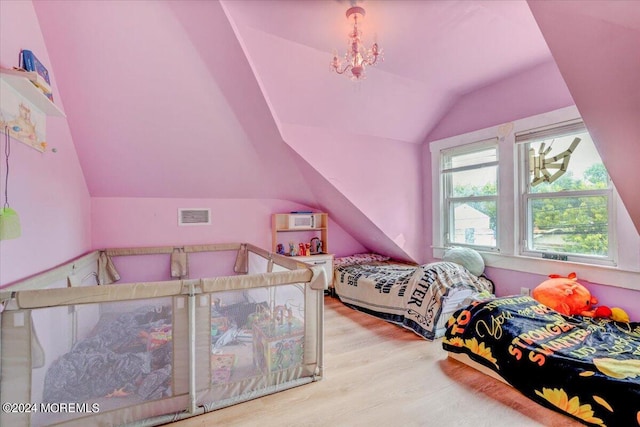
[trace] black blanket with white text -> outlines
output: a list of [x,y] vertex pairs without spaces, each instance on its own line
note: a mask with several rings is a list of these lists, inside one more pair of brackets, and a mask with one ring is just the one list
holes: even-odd
[[605,427],[640,426],[640,323],[626,323],[580,316],[565,316],[547,307],[528,296],[499,298],[474,304],[459,310],[451,317],[443,342],[443,348],[450,352],[467,354],[470,358],[494,371],[510,384],[528,397],[547,407],[571,416],[588,425]]

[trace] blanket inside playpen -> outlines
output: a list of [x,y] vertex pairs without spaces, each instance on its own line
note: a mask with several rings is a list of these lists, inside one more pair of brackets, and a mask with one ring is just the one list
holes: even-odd
[[133,311],[119,314],[108,313],[103,315],[90,335],[74,344],[71,350],[55,360],[48,369],[44,380],[43,403],[64,402],[80,402],[102,398],[125,397],[134,394],[147,401],[171,396],[171,381],[173,356],[171,307],[166,305],[145,305]]

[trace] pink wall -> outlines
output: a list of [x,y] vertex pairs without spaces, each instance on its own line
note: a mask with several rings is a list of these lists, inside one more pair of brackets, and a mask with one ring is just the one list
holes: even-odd
[[[19,213],[23,236],[17,239],[0,241],[0,285],[4,285],[55,266],[90,250],[91,245],[90,228],[90,198],[71,137],[70,129],[65,118],[52,117],[47,119],[47,130],[46,139],[49,146],[58,149],[55,154],[50,151],[42,154],[15,140],[11,142],[9,202],[11,206]],[[9,68],[17,65],[19,51],[24,48],[33,51],[50,72],[56,103],[63,108],[62,100],[56,89],[55,70],[50,65],[49,57],[32,3],[17,1],[0,1],[0,67]],[[0,166],[2,190],[4,190],[4,164]],[[0,145],[4,154],[4,134],[2,134],[3,141]]]
[[[424,259],[425,248],[422,236],[422,220],[423,214],[421,168],[420,161],[421,145],[375,137],[368,135],[347,134],[322,128],[283,124],[281,128],[284,140],[329,183],[353,204],[358,210],[363,215],[377,227],[405,254],[401,257],[420,261]],[[341,209],[341,221],[351,221],[342,206],[332,202],[334,209]],[[354,236],[361,242],[367,241],[366,237],[355,232]],[[381,245],[373,247],[379,251],[384,249]],[[354,228],[348,227],[352,233]]]
[[[92,232],[94,248],[134,247],[147,246],[177,246],[194,244],[245,242],[271,251],[271,214],[296,210],[317,210],[293,202],[270,199],[170,199],[148,198],[92,198]],[[124,282],[170,280],[169,255],[154,255],[152,256],[116,257],[114,262]],[[228,252],[190,254],[189,277],[210,277],[233,274],[232,268],[235,254]],[[338,225],[330,219],[328,237],[330,251],[338,256],[365,251],[364,247],[355,240]],[[203,226],[177,226],[177,208],[210,208],[212,224]],[[287,238],[307,238],[296,235]]]
[[[270,199],[171,199],[149,198],[92,198],[92,232],[94,248],[102,248],[142,246],[179,245],[234,242],[245,242],[254,244],[265,249],[271,250],[271,214],[296,210],[317,210],[293,202]],[[339,226],[330,220],[329,229],[329,243],[331,252],[338,251],[349,253],[363,251],[363,247]],[[177,226],[177,212],[178,208],[211,208],[212,225],[204,226]]]
[[529,69],[493,84],[464,95],[458,101],[444,116],[427,138],[429,142],[507,122],[569,106],[574,105],[571,95],[555,63],[550,61]]
[[[170,274],[170,254],[157,254],[155,255],[144,255],[113,257],[112,260],[121,278],[118,283],[130,283],[175,280]],[[189,254],[188,263],[188,278],[202,278],[235,275],[234,267],[237,251],[221,251],[219,252],[205,252]]]
[[[592,283],[582,280],[578,277],[580,283],[584,285],[599,301],[598,305],[603,305],[611,307],[619,307],[625,310],[633,321],[640,321],[640,292],[628,289]],[[520,294],[520,287],[534,288],[548,278],[546,276],[529,273],[519,272],[508,270],[488,267],[485,272],[486,276],[496,283],[496,295],[501,296]]]

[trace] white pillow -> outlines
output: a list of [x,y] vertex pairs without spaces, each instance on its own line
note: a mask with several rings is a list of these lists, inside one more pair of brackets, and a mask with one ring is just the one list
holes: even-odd
[[479,276],[483,274],[485,267],[484,261],[480,253],[471,248],[455,247],[447,250],[444,255],[443,261],[453,262],[463,266],[471,273],[476,276]]

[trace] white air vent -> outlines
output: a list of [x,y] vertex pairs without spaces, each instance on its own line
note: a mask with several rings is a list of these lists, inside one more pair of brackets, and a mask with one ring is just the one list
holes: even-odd
[[211,225],[211,213],[210,209],[191,209],[183,208],[178,210],[178,226],[195,225]]

